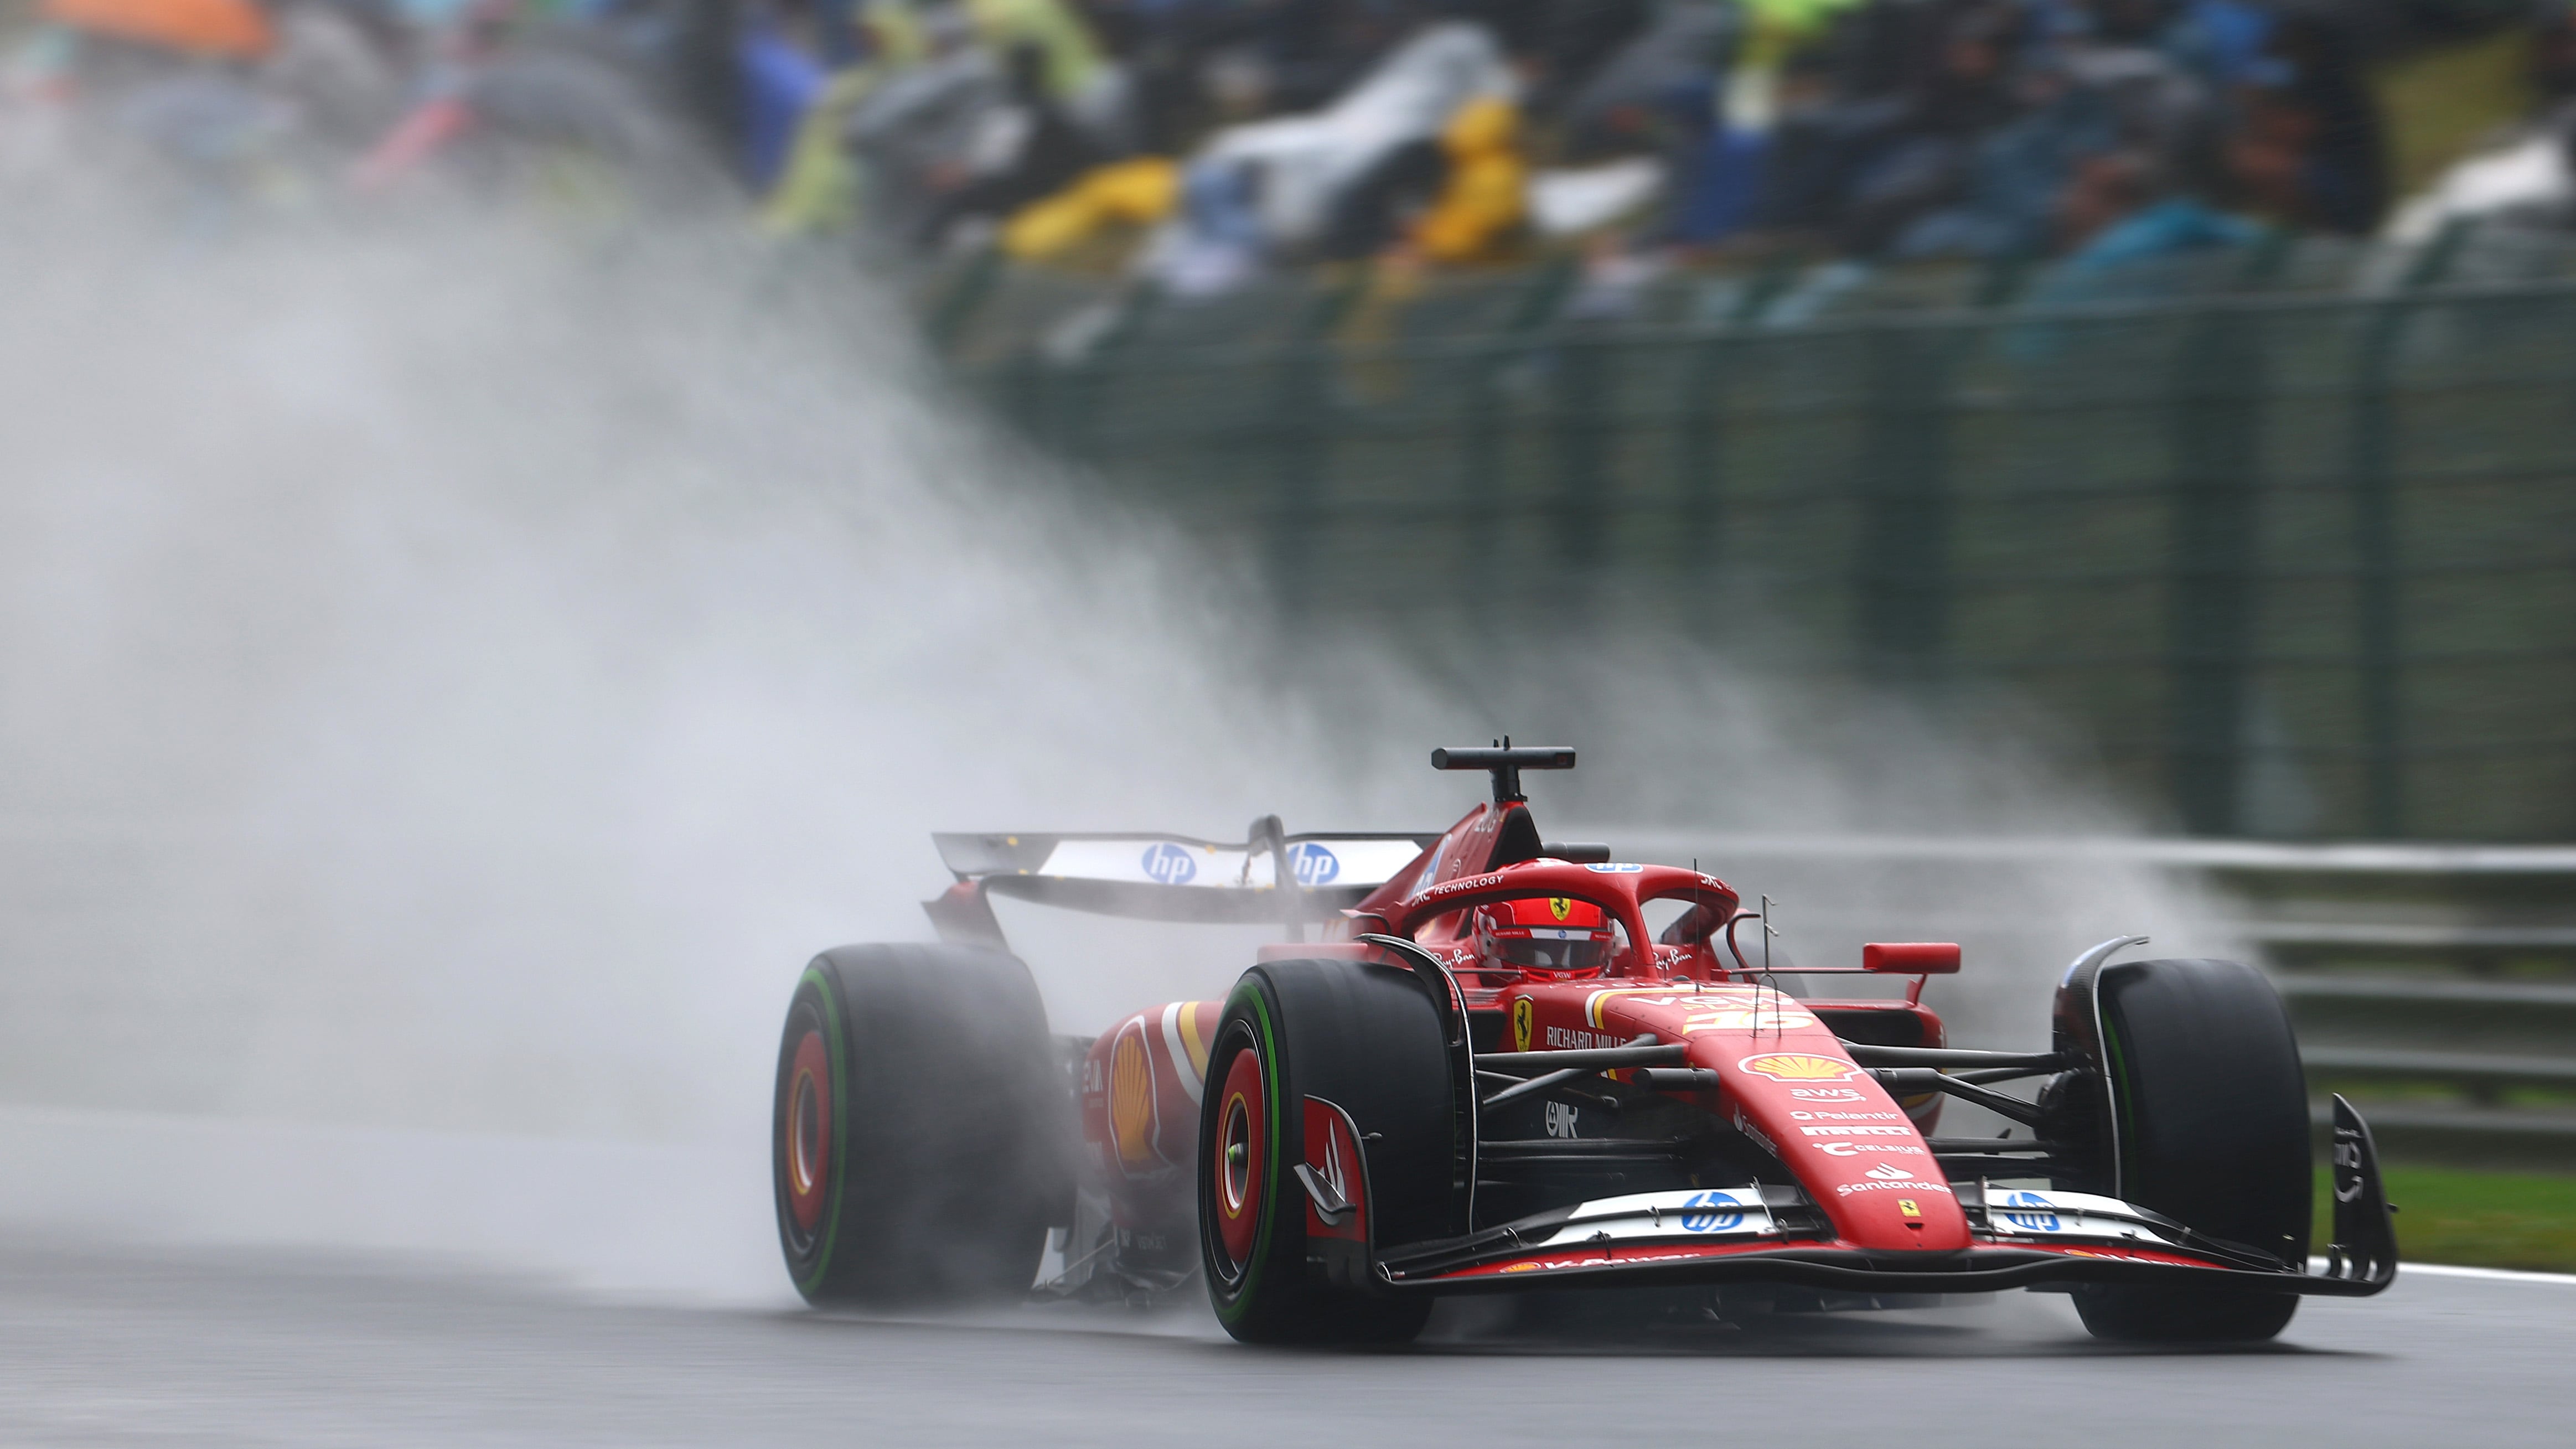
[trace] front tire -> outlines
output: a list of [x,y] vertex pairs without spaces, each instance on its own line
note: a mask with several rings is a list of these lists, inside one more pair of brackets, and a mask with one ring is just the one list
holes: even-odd
[[1293,1170],[1306,1159],[1305,1115],[1310,1097],[1342,1109],[1360,1135],[1369,1246],[1430,1239],[1452,1231],[1457,1185],[1453,1180],[1455,1116],[1443,1020],[1416,978],[1402,971],[1345,959],[1268,962],[1245,973],[1228,999],[1211,1050],[1200,1130],[1200,1223],[1203,1271],[1218,1320],[1234,1338],[1248,1343],[1403,1344],[1418,1334],[1432,1306],[1423,1294],[1397,1294],[1355,1274],[1332,1275],[1320,1259],[1330,1245],[1309,1243],[1309,1197]]
[[1034,984],[1022,962],[1004,953],[945,945],[867,945],[836,948],[815,958],[797,983],[782,1036],[774,1101],[773,1180],[782,1251],[798,1292],[815,1305],[884,1305],[1011,1298],[1030,1290],[1050,1226],[1068,1218],[1072,1101]]
[[[2269,981],[2248,965],[2222,960],[2166,959],[2106,966],[2099,976],[2103,1059],[2112,1084],[2104,1137],[2118,1143],[2116,1194],[2201,1232],[2304,1266],[2309,1246],[2313,1173],[2307,1091],[2297,1045],[2286,1011]],[[2281,1333],[2297,1309],[2295,1295],[2088,1283],[2072,1295],[2087,1329],[2101,1339],[2138,1342],[2211,1343],[2264,1341]]]

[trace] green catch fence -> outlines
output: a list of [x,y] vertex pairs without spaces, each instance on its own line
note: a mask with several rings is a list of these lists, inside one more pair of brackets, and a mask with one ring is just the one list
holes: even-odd
[[1290,617],[1402,623],[1410,637],[1459,641],[1650,620],[1727,638],[1759,664],[2033,701],[2067,721],[2113,771],[2195,833],[2519,840],[2576,838],[2576,272],[2564,244],[2454,232],[2412,251],[2279,243],[2091,277],[1988,271],[1673,273],[1612,289],[1563,264],[1515,276],[1398,284],[1369,274],[1280,281],[1207,302],[978,265],[946,279],[930,321],[958,374],[1028,435],[1262,572]]

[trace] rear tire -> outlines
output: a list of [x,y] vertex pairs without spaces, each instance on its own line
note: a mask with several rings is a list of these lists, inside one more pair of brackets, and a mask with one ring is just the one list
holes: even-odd
[[[2118,1195],[2203,1233],[2304,1266],[2309,1246],[2313,1173],[2307,1092],[2295,1036],[2276,990],[2252,967],[2229,961],[2166,959],[2106,966],[2099,977],[2104,1061],[2112,1078],[2119,1160]],[[2072,1295],[2088,1331],[2103,1339],[2141,1342],[2210,1343],[2264,1341],[2282,1332],[2297,1308],[2295,1295],[2087,1283]]]
[[946,945],[861,945],[828,950],[808,965],[791,1001],[779,1056],[773,1132],[773,1181],[783,1255],[798,1290],[812,1304],[883,1305],[1018,1297],[1032,1287],[1049,1226],[1068,1219],[1073,1131],[1070,1091],[1034,984],[1022,962],[1004,953]]
[[1200,1129],[1200,1228],[1203,1271],[1218,1320],[1234,1338],[1247,1343],[1398,1344],[1417,1336],[1432,1306],[1426,1295],[1393,1293],[1373,1282],[1332,1281],[1308,1253],[1308,1196],[1291,1169],[1304,1160],[1305,1101],[1311,1095],[1347,1111],[1363,1143],[1367,1222],[1372,1247],[1446,1236],[1454,1217],[1452,1080],[1441,1016],[1410,973],[1346,959],[1267,962],[1244,974],[1228,999],[1211,1049]]

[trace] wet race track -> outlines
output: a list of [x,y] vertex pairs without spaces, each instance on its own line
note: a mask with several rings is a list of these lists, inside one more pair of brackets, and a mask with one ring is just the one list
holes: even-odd
[[1436,1318],[1443,1343],[1370,1356],[1253,1351],[1230,1344],[1197,1312],[1150,1316],[1056,1307],[961,1322],[889,1321],[781,1310],[651,1307],[556,1292],[529,1281],[388,1267],[384,1261],[198,1249],[133,1249],[22,1235],[0,1242],[0,1442],[13,1446],[1576,1444],[1710,1442],[1808,1444],[2063,1442],[2090,1445],[2566,1445],[2575,1413],[2576,1281],[2413,1274],[2376,1302],[2310,1301],[2280,1346],[2227,1354],[2174,1354],[2103,1348],[2086,1339],[2062,1299],[2015,1293],[1978,1308],[1788,1320],[1765,1332],[1724,1327],[1572,1342],[1510,1336]]

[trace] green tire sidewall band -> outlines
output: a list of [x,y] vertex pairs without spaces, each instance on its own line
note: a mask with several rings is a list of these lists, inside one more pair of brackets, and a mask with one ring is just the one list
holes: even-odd
[[1255,1028],[1269,1127],[1261,1182],[1261,1218],[1236,1289],[1217,1306],[1221,1321],[1238,1322],[1251,1308],[1271,1246],[1278,1210],[1277,1182],[1280,1175],[1282,1103],[1280,1065],[1276,1050],[1276,1032],[1264,994],[1251,978],[1238,986],[1228,1004],[1229,1010],[1239,998],[1247,1007]]
[[2112,1164],[2112,1190],[2115,1195],[2125,1195],[2129,1189],[2129,1158],[2135,1146],[2136,1128],[2130,1085],[2118,1028],[2106,1013],[2102,1021],[2103,1047],[2107,1061],[2112,1111],[2114,1115],[2118,1157]]

